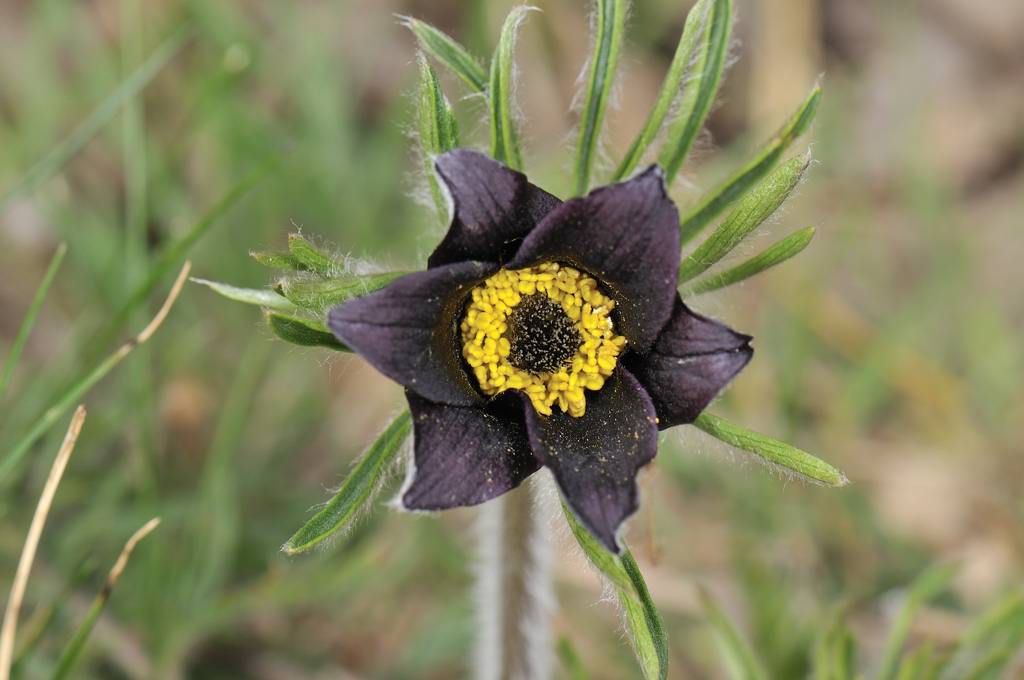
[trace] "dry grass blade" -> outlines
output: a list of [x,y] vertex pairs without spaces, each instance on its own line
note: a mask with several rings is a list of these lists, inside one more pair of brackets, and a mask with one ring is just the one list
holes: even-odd
[[139,334],[127,341],[83,378],[72,386],[68,391],[43,413],[5,459],[0,464],[0,483],[9,475],[35,442],[47,431],[66,409],[105,376],[139,345],[145,343],[162,324],[181,291],[190,271],[190,263],[186,261],[161,308],[150,322]]
[[86,414],[84,406],[80,405],[75,411],[67,432],[49,473],[34,514],[18,564],[7,605],[0,635],[0,680],[9,680],[17,625],[17,620],[41,535],[55,494],[82,428]]
[[156,528],[160,524],[161,518],[157,517],[148,521],[133,534],[127,541],[109,573],[103,588],[94,600],[78,630],[61,655],[58,665],[53,677],[58,678],[67,677],[85,644],[99,616],[104,609],[116,584],[126,567],[127,563],[138,543]]
[[111,591],[117,582],[124,570],[128,560],[139,542],[155,529],[160,524],[161,520],[158,516],[148,521],[133,534],[126,543],[110,571],[104,588],[98,597],[104,599],[108,598]]

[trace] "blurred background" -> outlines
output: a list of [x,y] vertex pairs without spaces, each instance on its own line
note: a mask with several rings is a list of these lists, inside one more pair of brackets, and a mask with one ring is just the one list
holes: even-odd
[[[725,678],[695,593],[708,587],[751,642],[774,678],[806,678],[813,640],[836,605],[847,604],[862,667],[872,670],[906,585],[930,566],[958,564],[950,589],[925,607],[911,627],[910,645],[949,645],[984,610],[1020,586],[1024,570],[1024,267],[1024,3],[1007,0],[736,0],[735,58],[708,130],[673,191],[683,206],[739,165],[794,109],[821,73],[826,93],[813,130],[791,153],[811,145],[816,162],[796,195],[743,255],[806,225],[820,228],[810,248],[785,266],[735,287],[692,299],[694,307],[756,337],[756,359],[711,410],[816,453],[844,470],[853,483],[836,491],[789,480],[687,427],[666,436],[658,461],[642,476],[643,505],[628,534],[668,628],[673,677]],[[194,275],[255,288],[271,280],[248,251],[284,247],[287,233],[300,230],[345,254],[396,268],[418,268],[440,234],[431,210],[419,206],[413,128],[416,45],[393,14],[412,14],[450,33],[479,55],[489,55],[509,3],[502,0],[234,0],[4,0],[0,12],[0,351],[5,357],[58,243],[69,250],[0,404],[0,457],[77,378],[146,323],[173,277],[166,275],[141,307],[130,298],[167,251],[236,184],[270,159],[280,163],[190,247]],[[401,390],[355,357],[285,345],[269,333],[257,312],[190,283],[163,328],[86,396],[90,418],[58,493],[28,588],[19,635],[20,677],[47,677],[129,534],[153,515],[164,523],[139,546],[86,647],[74,678],[456,678],[466,676],[473,636],[473,509],[433,517],[401,515],[382,505],[343,541],[312,555],[287,559],[278,550],[402,403]],[[523,28],[517,55],[528,172],[545,188],[567,195],[576,79],[587,56],[589,2],[541,0]],[[601,584],[562,534],[558,546],[556,635],[563,651],[557,677],[571,677],[564,659],[576,656],[593,679],[639,677],[616,613],[602,598]],[[615,109],[606,123],[607,156],[617,161],[643,123],[682,30],[689,0],[642,0],[632,6]],[[66,415],[0,483],[0,589],[6,594],[39,492],[68,419]],[[190,33],[147,85],[104,124],[82,129],[132,72],[183,24]],[[446,91],[460,111],[464,139],[482,148],[487,136],[484,106],[445,76]]]

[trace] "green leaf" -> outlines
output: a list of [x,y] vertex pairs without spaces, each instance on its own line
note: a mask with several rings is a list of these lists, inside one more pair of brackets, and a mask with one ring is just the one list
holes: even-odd
[[[668,130],[659,158],[660,164],[666,173],[666,182],[671,184],[685,160],[707,117],[718,91],[724,70],[733,21],[732,12],[732,0],[715,0],[702,6],[695,6],[688,17],[680,47],[687,54],[680,56],[680,63],[687,68],[687,78],[678,106],[678,111]],[[699,8],[701,14],[693,16]]]
[[854,680],[855,639],[845,621],[849,605],[845,602],[831,610],[815,641],[812,662],[814,680]]
[[624,550],[620,560],[631,582],[636,598],[621,598],[632,633],[634,649],[648,678],[667,678],[668,659],[667,638],[662,619],[657,611],[638,566],[629,550]]
[[106,346],[137,309],[144,304],[151,293],[173,268],[177,267],[188,252],[210,229],[223,216],[271,171],[277,167],[278,158],[271,158],[254,169],[234,186],[179,238],[164,249],[154,262],[149,265],[147,277],[132,293],[97,338],[96,345]]
[[394,419],[355,466],[328,504],[291,537],[282,550],[291,555],[308,551],[338,531],[348,527],[354,520],[359,511],[368,503],[379,489],[389,465],[396,457],[410,432],[412,423],[410,413],[406,410]]
[[681,221],[682,244],[688,243],[719,214],[765,176],[791,145],[798,138],[807,130],[813,120],[821,95],[821,86],[816,84],[808,96],[797,110],[764,147],[745,165],[737,172],[717,187],[706,194],[697,205],[685,214]]
[[487,73],[477,60],[459,43],[443,32],[426,23],[411,17],[399,17],[402,23],[414,33],[422,50],[444,65],[456,75],[475,93],[484,93],[487,87],[488,79]]
[[162,307],[150,323],[137,335],[124,343],[82,376],[76,379],[56,396],[45,411],[43,411],[0,463],[0,483],[3,483],[38,439],[43,436],[72,404],[79,403],[82,396],[107,375],[140,345],[145,343],[160,326],[173,305],[184,284],[190,265],[187,263],[182,269]]
[[295,305],[319,317],[335,305],[372,292],[384,287],[408,272],[387,272],[367,275],[349,275],[325,279],[307,279],[301,278],[285,279],[280,282],[281,293]]
[[587,85],[580,123],[580,135],[576,153],[575,172],[575,195],[583,195],[589,188],[592,168],[597,149],[598,140],[614,79],[622,40],[627,9],[626,0],[597,0],[597,24],[594,42],[594,51],[590,61]]
[[556,650],[558,656],[561,661],[569,680],[587,680],[589,676],[582,659],[571,642],[567,637],[561,637],[558,642]]
[[912,651],[901,658],[898,671],[896,675],[896,680],[936,680],[939,669],[943,662],[943,658],[937,651],[934,643],[929,641],[922,644]]
[[756,275],[789,259],[801,252],[811,241],[815,233],[815,227],[807,227],[777,242],[759,254],[724,272],[706,277],[689,285],[683,292],[684,296],[695,295],[723,288],[734,284]]
[[684,259],[680,267],[679,282],[683,283],[696,277],[721,260],[777,210],[797,186],[810,162],[810,154],[792,159],[779,167],[741,199],[738,206],[698,248]]
[[281,339],[292,344],[308,347],[322,347],[347,352],[351,351],[348,347],[336,339],[334,335],[328,331],[323,323],[309,318],[273,312],[268,312],[266,316],[268,325],[275,334]]
[[950,662],[941,675],[942,680],[956,680],[973,677],[999,677],[1015,650],[1019,650],[1024,642],[1024,592],[1015,592],[995,603],[970,625],[961,638],[959,645]]
[[[994,648],[987,654],[965,670],[964,674],[956,677],[961,680],[998,680],[1007,676],[1003,673],[1007,667],[1020,653],[1021,646],[1018,644],[1014,646],[1008,645]],[[930,676],[928,680],[930,680],[936,676]]]
[[67,250],[66,243],[61,243],[56,250],[39,285],[22,322],[0,373],[0,399],[2,399],[14,368],[18,361],[51,285],[59,269]]
[[667,639],[663,624],[632,554],[626,548],[621,556],[617,556],[607,550],[579,521],[571,510],[563,502],[562,507],[571,531],[587,558],[610,582],[614,588],[622,608],[631,644],[645,678],[649,680],[662,680],[667,677],[668,662]]
[[699,592],[703,607],[709,624],[711,625],[720,654],[731,678],[735,680],[766,680],[767,676],[749,645],[707,591],[701,587]]
[[191,281],[208,287],[224,297],[234,301],[266,308],[289,312],[293,312],[297,310],[295,305],[275,291],[268,289],[252,289],[242,288],[199,278],[192,278]]
[[643,128],[637,136],[613,175],[613,181],[621,180],[633,172],[639,164],[647,150],[657,137],[673,104],[679,97],[684,78],[694,57],[698,36],[707,36],[706,32],[701,33],[707,24],[707,18],[712,5],[723,0],[699,0],[688,12],[685,25],[674,55],[658,95]]
[[905,602],[894,620],[885,644],[877,680],[894,680],[904,646],[908,640],[912,622],[920,607],[943,592],[957,572],[956,566],[947,564],[934,566],[926,570],[915,579],[907,592]]
[[535,9],[527,6],[518,6],[509,13],[504,22],[497,47],[491,64],[489,98],[491,129],[491,154],[493,158],[515,170],[522,170],[523,165],[514,116],[513,105],[513,83],[514,50],[518,29],[528,12]]
[[695,421],[694,425],[708,434],[730,445],[754,454],[770,464],[792,471],[806,480],[834,487],[841,487],[848,483],[846,476],[834,467],[810,454],[785,443],[738,426],[704,411]]
[[288,250],[292,257],[305,269],[321,276],[331,276],[338,272],[339,266],[336,260],[319,249],[312,244],[300,234],[294,233],[288,235]]
[[249,255],[260,264],[270,268],[290,271],[305,270],[305,266],[299,261],[290,252],[274,251],[250,251]]
[[433,165],[435,156],[457,147],[459,143],[458,123],[451,106],[443,92],[436,74],[424,57],[420,56],[420,79],[418,97],[418,123],[421,158],[440,222],[445,225],[448,221],[448,202],[439,184]]
[[150,83],[153,79],[178,52],[190,34],[186,27],[180,27],[159,45],[156,50],[107,96],[98,105],[87,117],[35,164],[7,190],[0,195],[0,213],[12,199],[31,190],[54,175],[114,118],[125,104],[131,100]]

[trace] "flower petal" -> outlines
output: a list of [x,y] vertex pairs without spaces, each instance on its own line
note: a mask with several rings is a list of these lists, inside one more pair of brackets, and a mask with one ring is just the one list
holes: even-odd
[[502,263],[510,259],[521,241],[547,213],[561,203],[559,199],[528,182],[525,176],[480,153],[466,149],[457,149],[437,157],[435,167],[453,200],[453,220],[446,235],[427,261],[430,268],[450,263],[468,260]]
[[636,379],[625,369],[620,367],[598,392],[587,393],[586,413],[580,417],[573,417],[557,409],[551,416],[540,416],[524,397],[527,428],[534,455],[553,472],[567,503],[587,529],[614,553],[619,551],[616,535],[620,525],[638,508],[638,493],[635,479],[639,469],[655,457],[657,446],[657,430],[653,404]]
[[573,264],[593,275],[609,288],[617,303],[618,331],[627,337],[634,351],[644,352],[650,347],[670,316],[675,293],[680,259],[679,214],[666,192],[661,169],[653,167],[629,181],[593,190],[587,197],[567,201],[550,212],[524,241],[508,268],[526,267],[542,261],[559,261]]
[[404,508],[412,510],[437,510],[478,504],[496,497],[517,486],[540,467],[529,446],[520,402],[511,396],[501,397],[489,403],[486,408],[458,407],[430,402],[407,390],[407,397],[413,417],[415,469],[401,499]]
[[471,384],[462,364],[457,327],[465,296],[470,288],[495,270],[495,266],[478,262],[466,262],[414,273],[400,278],[382,289],[334,307],[328,315],[328,325],[339,339],[372,364],[382,373],[426,398],[443,403],[467,406],[482,403],[482,398]]
[[714,398],[750,360],[753,350],[749,344],[752,337],[737,333],[724,325],[693,312],[677,297],[672,317],[648,354],[641,356],[634,355],[627,358],[627,364],[650,396],[658,413],[660,429],[693,422]]

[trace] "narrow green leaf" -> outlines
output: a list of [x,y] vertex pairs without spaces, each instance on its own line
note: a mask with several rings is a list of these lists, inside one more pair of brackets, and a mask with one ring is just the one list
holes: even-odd
[[938,654],[934,643],[929,641],[922,644],[912,651],[900,658],[899,669],[895,676],[895,680],[936,680],[938,671],[943,662],[942,657]]
[[160,310],[150,323],[138,334],[124,343],[84,375],[77,379],[55,397],[47,409],[43,411],[0,463],[0,484],[2,484],[38,439],[43,436],[72,404],[79,403],[82,396],[118,365],[137,347],[147,341],[160,326],[172,307],[185,281],[190,266],[187,262],[179,274]]
[[11,200],[31,190],[54,175],[71,159],[131,100],[156,76],[181,48],[191,32],[185,27],[180,27],[159,45],[156,50],[107,96],[98,105],[87,117],[35,164],[7,190],[0,194],[0,213],[4,210]]
[[648,589],[634,558],[629,550],[624,550],[620,560],[622,565],[632,584],[636,599],[628,598],[624,599],[624,606],[634,642],[634,650],[639,659],[647,677],[662,679],[667,678],[668,658],[667,637],[662,619],[656,609]]
[[262,265],[270,268],[289,271],[306,270],[305,266],[300,262],[289,252],[275,251],[250,251],[250,256]]
[[594,43],[594,51],[589,64],[589,72],[580,123],[580,134],[576,152],[575,173],[575,195],[583,195],[588,190],[599,137],[615,75],[624,29],[627,8],[625,0],[597,0],[597,22]]
[[582,659],[571,642],[567,637],[560,637],[556,650],[569,680],[588,680],[589,677]]
[[[1004,646],[995,648],[967,669],[963,675],[957,676],[961,680],[996,680],[1007,677],[1004,672],[1007,667],[1020,652],[1020,645],[1012,646]],[[927,680],[931,680],[936,676],[930,676]]]
[[1024,592],[1015,592],[1002,599],[985,611],[965,632],[960,641],[961,646],[969,646],[985,642],[1004,634],[1008,634],[1012,636],[1024,636]]
[[323,323],[309,318],[269,311],[266,315],[267,323],[271,330],[281,339],[292,344],[308,347],[323,347],[339,351],[347,352],[351,351],[348,347],[336,339],[334,335],[328,331]]
[[491,64],[490,77],[489,101],[491,125],[491,155],[497,160],[516,170],[522,170],[523,165],[514,115],[513,94],[514,48],[519,27],[528,12],[535,9],[527,6],[518,6],[509,13],[504,22],[497,47]]
[[745,165],[737,172],[717,187],[706,194],[697,205],[685,214],[681,221],[681,233],[683,245],[688,243],[720,213],[766,175],[796,139],[800,137],[809,127],[814,117],[821,95],[821,86],[816,84],[808,96],[797,110],[768,143]]
[[645,678],[649,680],[662,680],[667,677],[668,662],[667,639],[662,622],[634,558],[628,550],[624,550],[622,556],[617,556],[608,551],[579,521],[571,510],[563,502],[562,507],[571,531],[584,553],[594,566],[608,579],[615,589],[622,609],[631,644]]
[[300,234],[293,233],[288,235],[288,249],[291,256],[307,270],[322,276],[330,276],[336,274],[340,268],[337,261],[311,243]]
[[425,58],[420,56],[420,79],[418,97],[418,122],[420,150],[424,173],[427,178],[440,223],[448,224],[448,207],[447,200],[439,184],[433,165],[435,156],[458,147],[459,137],[457,120],[450,104],[444,94],[436,74]]
[[810,154],[792,159],[780,166],[741,199],[738,206],[726,217],[715,231],[692,253],[685,258],[680,267],[679,282],[684,283],[701,274],[728,255],[732,250],[777,210],[797,186],[810,162]]
[[421,49],[444,65],[456,75],[475,93],[485,93],[489,77],[486,71],[468,50],[448,35],[428,24],[412,17],[400,16],[400,21],[414,33]]
[[281,293],[295,305],[318,316],[323,314],[335,305],[372,292],[384,287],[408,272],[388,272],[379,274],[351,275],[325,279],[285,279],[280,282]]
[[151,293],[173,268],[178,267],[187,253],[210,229],[223,216],[270,172],[277,166],[278,159],[272,158],[254,169],[234,186],[197,221],[188,231],[162,251],[159,257],[149,265],[148,273],[145,279],[134,291],[91,345],[106,346],[121,329],[134,312],[144,304]]
[[411,430],[412,420],[409,412],[405,411],[394,419],[358,462],[328,504],[291,537],[282,549],[286,553],[292,555],[308,551],[321,543],[336,532],[349,526],[356,517],[357,513],[370,501],[380,487],[389,464],[394,460]]
[[683,31],[661,88],[643,128],[637,136],[613,175],[612,182],[622,180],[636,169],[642,159],[644,154],[656,138],[673,104],[679,97],[684,78],[693,60],[698,38],[707,24],[707,17],[712,6],[717,0],[699,0],[688,13]]
[[724,272],[706,277],[689,285],[683,291],[684,296],[695,295],[723,288],[734,284],[756,275],[789,259],[801,252],[811,241],[815,233],[815,227],[807,227],[777,242],[759,254]]
[[704,411],[695,421],[694,425],[708,434],[732,446],[754,454],[770,464],[792,471],[807,480],[829,486],[838,487],[846,485],[849,481],[844,474],[832,466],[810,454],[788,444],[738,426]]
[[61,243],[56,250],[38,287],[32,301],[20,326],[0,373],[0,399],[2,399],[14,368],[18,361],[51,285],[59,269],[67,250],[66,243]]
[[11,677],[19,678],[24,677],[24,669],[35,654],[41,641],[51,639],[50,635],[55,629],[56,622],[64,620],[65,610],[75,593],[92,582],[98,570],[96,560],[92,557],[87,557],[78,563],[78,565],[71,576],[58,592],[51,596],[48,603],[38,607],[19,630],[19,641],[11,671]]
[[[687,68],[687,77],[675,117],[669,128],[659,159],[669,184],[673,181],[701,130],[719,89],[725,65],[732,28],[732,0],[715,0],[710,5],[700,8],[705,15],[698,15],[694,20],[693,30],[697,35],[683,60]],[[683,42],[687,42],[690,21],[688,16]]]
[[970,677],[998,677],[1009,657],[1005,653],[1008,649],[1011,655],[1024,644],[1024,592],[1015,592],[997,602],[983,613],[976,621],[971,624],[962,636],[953,657],[940,676],[942,680],[957,680]]
[[280,311],[293,312],[297,310],[295,305],[275,291],[268,289],[252,289],[242,288],[199,278],[192,278],[191,281],[208,287],[224,297],[234,301]]
[[701,588],[700,595],[706,617],[713,630],[719,650],[730,677],[736,680],[767,680],[767,676],[749,645],[707,591]]
[[589,560],[617,589],[628,592],[632,589],[632,582],[622,566],[620,558],[606,549],[580,522],[574,514],[563,501],[562,508],[568,524],[574,537]]
[[846,622],[849,603],[844,602],[832,610],[827,617],[825,624],[819,632],[814,643],[812,662],[814,680],[853,680],[855,651],[853,636]]
[[905,602],[893,622],[885,644],[877,680],[894,680],[904,646],[908,639],[913,620],[921,606],[943,592],[957,572],[957,566],[946,564],[931,567],[919,575],[910,586],[907,592]]

